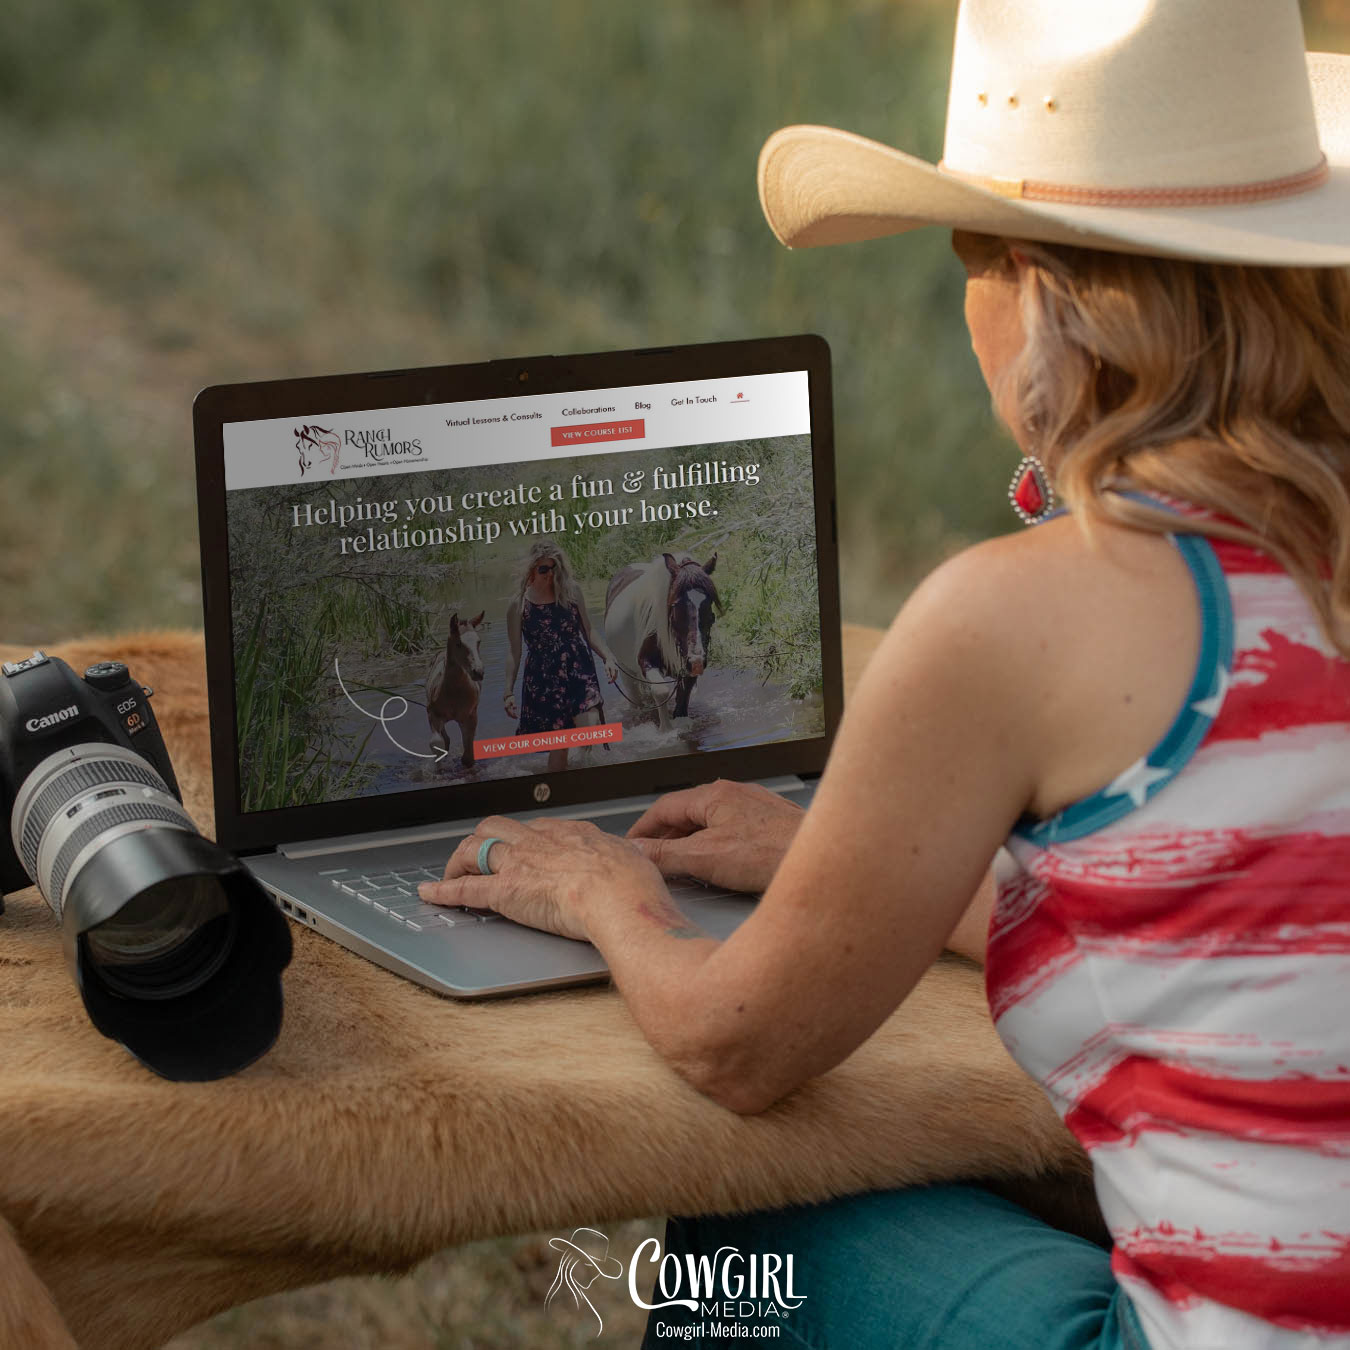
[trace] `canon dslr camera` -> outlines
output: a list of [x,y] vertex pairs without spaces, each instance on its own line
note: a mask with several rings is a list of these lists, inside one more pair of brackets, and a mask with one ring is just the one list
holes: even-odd
[[280,973],[291,957],[291,940],[284,918],[239,862],[199,833],[187,813],[149,701],[150,694],[120,662],[99,662],[79,677],[65,662],[36,651],[30,659],[0,665],[0,813],[9,810],[9,838],[0,830],[0,896],[35,883],[61,922],[66,958],[94,1026],[160,1075],[177,1080],[208,1080],[234,1073],[263,1055],[275,1042],[283,1016]]

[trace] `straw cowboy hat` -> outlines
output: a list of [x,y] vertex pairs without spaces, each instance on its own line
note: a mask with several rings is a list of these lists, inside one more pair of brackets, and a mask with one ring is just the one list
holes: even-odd
[[1306,52],[1297,0],[962,0],[957,21],[944,152],[938,166],[849,132],[821,126],[789,126],[773,134],[760,152],[759,185],[762,206],[776,236],[792,248],[878,238],[932,223],[987,234],[1223,262],[1280,265],[1350,265],[1350,56]]

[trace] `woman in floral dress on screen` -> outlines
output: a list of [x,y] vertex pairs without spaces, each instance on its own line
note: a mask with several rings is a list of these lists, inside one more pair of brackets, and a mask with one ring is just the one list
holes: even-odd
[[[615,681],[618,667],[602,636],[592,629],[584,597],[572,574],[565,552],[553,540],[541,539],[530,549],[516,597],[508,609],[509,662],[503,703],[507,716],[518,719],[516,735],[598,724],[602,716],[602,695],[596,675],[594,654],[602,659],[607,679]],[[560,748],[548,751],[548,772],[567,768],[568,749]],[[521,659],[522,639],[527,650],[518,704],[514,692]]]

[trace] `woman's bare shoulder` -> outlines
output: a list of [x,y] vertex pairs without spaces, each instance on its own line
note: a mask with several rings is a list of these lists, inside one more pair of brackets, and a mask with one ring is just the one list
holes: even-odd
[[897,661],[922,633],[936,635],[957,661],[986,663],[990,682],[1012,697],[1046,749],[1035,805],[1045,815],[1097,788],[1155,745],[1171,724],[1193,677],[1200,639],[1199,605],[1186,561],[1167,537],[1104,523],[1088,534],[1072,518],[1062,517],[1026,531],[974,545],[941,565],[916,591],[886,638]]
[[1002,536],[972,546],[944,562],[918,587],[914,599],[993,621],[996,628],[1010,632],[1051,630],[1101,610],[1103,604],[1166,603],[1165,591],[1181,602],[1191,599],[1186,564],[1172,542],[1164,536],[1106,522],[1095,523],[1090,533],[1067,515],[1019,533]]

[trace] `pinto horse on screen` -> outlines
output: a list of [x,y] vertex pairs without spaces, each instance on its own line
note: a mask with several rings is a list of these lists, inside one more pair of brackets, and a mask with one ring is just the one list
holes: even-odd
[[646,564],[626,566],[614,575],[605,594],[605,632],[620,672],[618,683],[622,693],[640,712],[655,710],[660,730],[669,730],[672,717],[688,717],[690,699],[695,683],[708,664],[712,624],[722,604],[711,575],[717,562],[716,552],[702,565],[687,554],[678,560],[668,552]]

